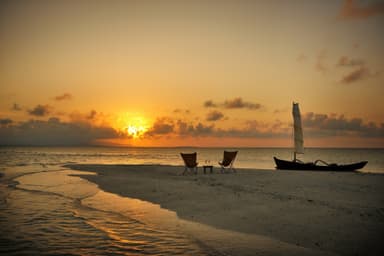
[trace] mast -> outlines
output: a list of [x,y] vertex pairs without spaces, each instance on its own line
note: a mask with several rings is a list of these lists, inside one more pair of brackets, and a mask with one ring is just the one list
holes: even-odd
[[303,140],[303,134],[302,130],[301,117],[299,108],[299,104],[293,102],[292,115],[293,115],[294,127],[294,161],[296,161],[296,154],[302,154],[304,153]]

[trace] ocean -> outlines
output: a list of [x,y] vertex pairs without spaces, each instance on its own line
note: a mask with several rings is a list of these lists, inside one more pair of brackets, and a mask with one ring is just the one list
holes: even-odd
[[[183,166],[179,152],[197,152],[199,165],[210,164],[216,166],[223,156],[223,148],[125,148],[103,147],[0,147],[0,254],[5,255],[216,255],[217,253],[201,244],[198,240],[184,233],[179,226],[176,213],[163,209],[158,205],[131,198],[125,198],[101,190],[94,184],[72,174],[85,173],[71,170],[62,165],[75,163],[82,164],[154,164]],[[366,160],[369,164],[360,172],[373,173],[384,173],[384,149],[323,149],[309,148],[304,155],[300,156],[303,161],[324,160],[328,162],[348,163]],[[291,149],[283,148],[225,148],[239,151],[235,164],[236,168],[248,168],[275,171],[274,167],[273,156],[285,159],[292,159]],[[180,173],[184,168],[180,167]]]
[[[184,165],[180,156],[180,152],[197,152],[199,165],[203,165],[207,163],[218,166],[218,161],[222,160],[224,150],[238,150],[239,152],[234,165],[239,168],[246,168],[274,170],[275,166],[273,156],[287,160],[292,159],[292,149],[288,148],[190,148],[186,147],[166,148],[151,148],[101,147],[0,147],[0,167],[8,167],[37,165],[56,166],[73,163],[116,164],[150,164],[173,165]],[[329,163],[349,163],[361,161],[368,161],[368,165],[361,170],[363,172],[384,172],[384,149],[343,149],[321,148],[307,148],[304,155],[298,155],[299,159],[306,161],[313,161],[317,159],[321,159]]]

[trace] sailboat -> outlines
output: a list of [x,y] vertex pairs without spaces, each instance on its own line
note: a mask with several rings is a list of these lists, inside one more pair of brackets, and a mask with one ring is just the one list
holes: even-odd
[[317,160],[314,162],[303,162],[297,158],[297,154],[304,154],[304,144],[302,126],[301,121],[301,117],[298,103],[293,103],[292,111],[294,124],[294,153],[293,151],[294,156],[292,161],[284,160],[274,157],[274,160],[276,164],[276,169],[287,170],[303,170],[326,171],[352,171],[360,169],[364,167],[368,163],[365,161],[349,164],[334,164],[336,163],[329,164],[322,160]]

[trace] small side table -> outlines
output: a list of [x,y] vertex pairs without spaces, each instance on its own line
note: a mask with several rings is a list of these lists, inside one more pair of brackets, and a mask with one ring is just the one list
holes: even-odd
[[211,175],[213,171],[213,166],[211,165],[204,165],[203,168],[204,174],[206,174],[206,171],[207,169],[210,170]]

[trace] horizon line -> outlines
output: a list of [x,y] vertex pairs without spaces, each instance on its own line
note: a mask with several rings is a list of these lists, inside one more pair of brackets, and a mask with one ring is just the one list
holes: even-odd
[[[72,147],[72,148],[76,147],[80,148],[82,147],[97,148],[155,148],[204,148],[213,149],[218,148],[216,149],[232,148],[255,149],[293,149],[292,147],[276,146],[237,146],[239,147],[233,146],[140,146],[118,145],[0,145],[0,148],[13,147],[13,148],[20,147],[26,147],[30,148],[35,147],[39,148],[43,147],[50,148],[59,147],[68,148]],[[304,149],[384,149],[384,147],[341,147],[343,146],[337,147],[325,147],[317,146],[319,147],[313,146],[315,147],[307,147]]]

